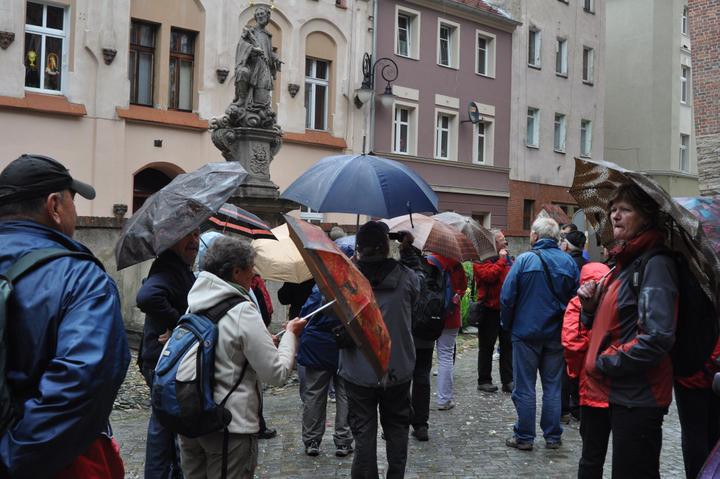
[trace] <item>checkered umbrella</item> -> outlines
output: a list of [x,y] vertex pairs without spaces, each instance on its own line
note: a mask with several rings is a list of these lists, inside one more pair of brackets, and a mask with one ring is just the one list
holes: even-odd
[[420,250],[433,252],[460,262],[480,259],[478,252],[469,238],[459,230],[435,218],[417,214],[413,214],[411,219],[410,215],[404,215],[389,219],[381,220],[387,224],[391,232],[409,231],[414,237],[413,245]]
[[443,212],[433,216],[433,218],[442,222],[462,232],[472,243],[481,261],[497,255],[494,236],[491,231],[484,227],[477,221],[469,217],[453,212]]

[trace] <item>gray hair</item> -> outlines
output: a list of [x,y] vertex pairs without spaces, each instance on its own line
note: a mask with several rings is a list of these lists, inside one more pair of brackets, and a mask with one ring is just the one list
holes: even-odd
[[563,241],[569,251],[582,251],[583,249],[576,246],[566,239]]
[[225,236],[216,239],[207,250],[204,257],[204,269],[226,281],[231,280],[233,271],[236,267],[244,270],[254,267],[255,251],[249,242],[235,238]]
[[503,233],[501,229],[497,228],[491,228],[490,231],[493,236],[493,238],[497,237],[498,234]]
[[546,217],[537,218],[532,224],[531,231],[537,235],[539,240],[540,239],[546,238],[558,241],[560,232],[558,223],[554,219]]

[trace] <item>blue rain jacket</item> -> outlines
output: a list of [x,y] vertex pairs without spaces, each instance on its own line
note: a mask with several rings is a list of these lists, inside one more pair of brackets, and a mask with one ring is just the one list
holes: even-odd
[[[338,368],[339,351],[332,330],[335,326],[340,326],[341,322],[330,308],[318,314],[309,320],[300,337],[300,344],[297,356],[297,362],[301,365],[315,369],[336,372]],[[314,286],[310,295],[300,312],[301,317],[315,310],[325,304],[325,298],[319,290],[318,286]]]
[[[52,477],[69,464],[102,434],[109,433],[109,416],[117,393],[127,371],[130,355],[122,318],[118,290],[112,278],[92,261],[62,256],[25,275],[16,283],[14,300],[9,307],[6,342],[8,349],[7,378],[21,416],[18,420],[0,439],[0,458],[6,471],[0,471],[0,475],[22,478]],[[84,246],[60,232],[30,221],[2,221],[0,225],[0,272],[6,270],[21,256],[34,249],[63,247],[75,251],[89,252]]]

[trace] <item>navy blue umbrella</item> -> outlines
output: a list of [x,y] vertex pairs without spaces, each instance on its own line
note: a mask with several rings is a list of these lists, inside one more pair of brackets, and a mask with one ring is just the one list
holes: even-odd
[[370,155],[338,155],[324,158],[305,172],[286,189],[281,197],[299,203],[319,212],[351,213],[388,218],[415,212],[437,212],[438,198],[430,186],[413,170],[396,161]]

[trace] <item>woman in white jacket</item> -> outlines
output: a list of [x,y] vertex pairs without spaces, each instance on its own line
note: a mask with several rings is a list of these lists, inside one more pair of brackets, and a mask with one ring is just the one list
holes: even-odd
[[[253,275],[255,252],[249,243],[233,238],[223,237],[215,240],[204,255],[204,270],[199,275],[188,295],[188,308],[191,313],[205,311],[230,297],[237,296],[244,300],[232,308],[218,323],[218,343],[216,347],[214,399],[219,404],[239,379],[244,363],[248,363],[244,377],[226,403],[226,407],[232,414],[229,430],[227,478],[252,478],[257,464],[257,434],[259,430],[259,410],[261,402],[261,382],[277,385],[283,385],[292,369],[298,345],[298,338],[306,322],[296,318],[287,323],[287,332],[276,347],[264,323],[259,311],[248,293]],[[223,441],[223,431],[192,439],[180,436],[182,467],[186,479],[221,478]]]

